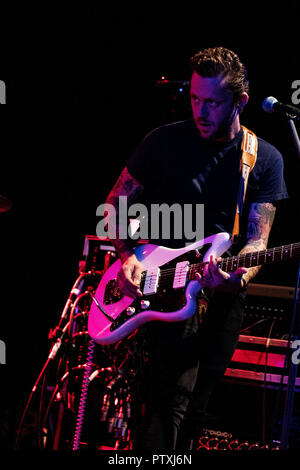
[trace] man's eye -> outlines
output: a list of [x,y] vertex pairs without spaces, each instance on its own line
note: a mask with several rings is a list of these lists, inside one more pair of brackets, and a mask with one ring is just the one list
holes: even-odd
[[208,103],[211,107],[217,107],[219,104],[219,102],[213,100],[209,100]]

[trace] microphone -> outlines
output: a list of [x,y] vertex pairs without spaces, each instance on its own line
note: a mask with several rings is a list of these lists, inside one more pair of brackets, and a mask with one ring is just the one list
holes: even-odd
[[270,113],[274,112],[276,113],[288,115],[288,117],[293,118],[299,118],[300,116],[300,109],[290,105],[281,103],[275,98],[271,96],[266,98],[265,98],[262,104],[262,107],[264,111]]

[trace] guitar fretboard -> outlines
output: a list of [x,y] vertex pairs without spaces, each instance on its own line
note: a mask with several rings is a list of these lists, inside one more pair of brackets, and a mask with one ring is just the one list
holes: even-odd
[[[300,257],[300,243],[294,243],[282,246],[239,255],[222,259],[222,260],[218,265],[220,269],[226,272],[234,271],[240,267],[244,267],[249,268],[266,264],[278,262]],[[203,267],[203,262],[191,265],[189,271],[189,279],[194,279],[196,272],[200,272]]]

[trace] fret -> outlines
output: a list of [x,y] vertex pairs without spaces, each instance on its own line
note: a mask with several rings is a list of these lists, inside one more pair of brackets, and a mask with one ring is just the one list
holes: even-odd
[[283,259],[286,260],[291,258],[291,246],[289,245],[285,245],[283,248]]
[[257,266],[257,253],[259,252],[254,252],[252,255],[251,262],[252,266]]
[[241,255],[238,255],[237,258],[237,267],[242,267],[243,265],[243,261],[241,259]]
[[245,267],[245,255],[243,254],[241,255],[239,255],[240,261],[241,261],[240,265],[241,267]]
[[260,255],[262,259],[261,260],[260,265],[262,265],[266,263],[266,250],[262,250],[260,251],[261,255]]
[[264,259],[264,251],[258,251],[257,254],[257,265],[261,265],[262,264],[261,259],[261,255]]
[[253,252],[249,253],[249,266],[251,269],[252,265],[252,253]]
[[271,254],[270,252],[271,251],[267,249],[266,251],[265,249],[265,262],[266,264],[269,263]]

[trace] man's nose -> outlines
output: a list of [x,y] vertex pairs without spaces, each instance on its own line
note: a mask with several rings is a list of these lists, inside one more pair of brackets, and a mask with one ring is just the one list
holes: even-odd
[[204,118],[208,117],[209,113],[208,107],[207,103],[203,102],[199,104],[198,111],[198,117],[200,118]]

